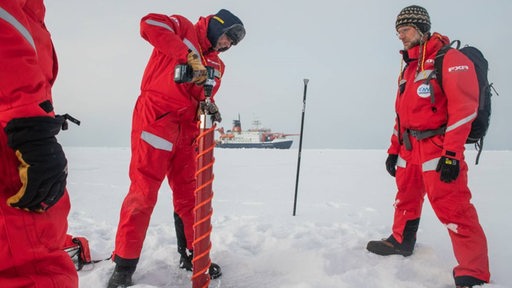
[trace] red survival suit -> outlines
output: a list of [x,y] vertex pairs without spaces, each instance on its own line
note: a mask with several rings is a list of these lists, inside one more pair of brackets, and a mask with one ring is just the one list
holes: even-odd
[[[458,264],[454,269],[454,277],[472,276],[487,282],[490,278],[486,237],[479,223],[476,210],[470,202],[471,194],[467,182],[467,165],[464,159],[464,145],[471,128],[471,122],[477,115],[479,89],[474,67],[471,61],[456,49],[449,50],[444,59],[442,75],[443,91],[435,78],[431,80],[434,91],[435,101],[431,104],[430,91],[425,80],[434,69],[434,60],[437,51],[450,41],[447,37],[434,33],[426,43],[403,52],[403,58],[407,65],[400,78],[395,107],[397,115],[394,133],[387,153],[399,155],[397,164],[396,179],[398,191],[396,195],[393,231],[393,236],[398,242],[402,242],[404,230],[407,222],[420,218],[424,196],[427,195],[438,218],[448,229]],[[457,179],[449,183],[441,182],[439,173],[435,171],[441,156],[447,156],[460,160],[460,173]],[[411,147],[409,151],[405,144],[408,130],[422,131],[438,129],[446,124],[446,133],[421,140],[409,135]]]
[[65,288],[78,287],[78,276],[69,255],[62,250],[67,232],[67,218],[70,208],[70,204],[67,190],[60,201],[44,213],[29,212],[7,206],[7,199],[17,193],[21,186],[18,171],[19,162],[14,152],[7,144],[7,139],[4,129],[7,123],[14,118],[41,116],[54,116],[54,112],[46,112],[40,107],[40,103],[51,103],[51,88],[57,74],[57,61],[50,35],[44,24],[45,7],[42,0],[0,0],[0,7],[0,144],[0,287],[12,288],[16,287]]
[[174,69],[177,64],[186,64],[189,51],[193,51],[202,56],[203,65],[213,67],[216,72],[216,84],[213,90],[213,96],[220,86],[220,78],[224,71],[224,65],[207,37],[208,20],[213,16],[201,17],[195,25],[185,18],[178,15],[169,16],[157,14],[150,14],[141,19],[141,34],[154,48],[144,73],[141,86],[141,93],[134,108],[131,138],[131,147],[132,155],[130,169],[131,186],[121,209],[114,253],[114,262],[124,265],[136,265],[140,254],[153,209],[156,203],[159,188],[166,175],[173,194],[174,213],[182,227],[176,227],[178,236],[178,246],[186,246],[191,251],[194,238],[193,225],[193,211],[195,200],[196,178],[195,180],[197,146],[194,142],[199,133],[197,118],[198,102],[204,99],[203,87],[191,83],[175,84],[174,79]]

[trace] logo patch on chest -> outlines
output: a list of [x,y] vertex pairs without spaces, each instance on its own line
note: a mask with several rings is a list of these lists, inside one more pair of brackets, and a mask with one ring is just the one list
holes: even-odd
[[469,69],[469,66],[465,65],[458,65],[460,66],[456,66],[450,67],[448,68],[448,72],[466,71],[470,70]]
[[417,89],[417,95],[422,98],[426,98],[430,97],[430,85],[426,84],[421,84]]

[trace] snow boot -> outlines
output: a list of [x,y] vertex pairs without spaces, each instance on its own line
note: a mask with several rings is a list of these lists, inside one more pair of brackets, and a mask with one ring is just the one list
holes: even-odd
[[178,249],[180,256],[179,268],[182,269],[189,271],[192,271],[193,269],[192,261],[193,257],[193,252],[190,251],[184,248],[178,248]]
[[399,243],[392,234],[386,239],[371,241],[367,244],[367,250],[373,253],[384,256],[393,255],[401,255],[405,257],[412,255],[416,241],[416,233],[418,229],[419,225],[419,218],[417,219],[407,221],[404,230],[402,243]]
[[367,246],[367,250],[373,253],[384,256],[393,255],[401,255],[405,257],[412,255],[413,250],[409,248],[402,247],[402,244],[398,243],[392,235],[387,238],[383,238],[382,240],[376,240],[368,242]]
[[458,276],[456,277],[454,276],[456,287],[457,288],[471,288],[485,284],[486,282],[477,278],[470,276]]
[[477,286],[480,286],[485,284],[485,282],[481,282],[481,284],[471,285],[466,285],[460,286],[462,285],[457,285],[456,288],[473,288]]
[[135,271],[135,267],[133,266],[122,266],[116,265],[114,271],[109,280],[107,288],[125,288],[134,285],[133,281],[132,280],[132,275],[133,275]]
[[[193,266],[192,262],[193,256],[193,251],[183,248],[178,248],[178,250],[180,254],[180,259],[179,268],[182,269],[189,271],[193,271]],[[214,263],[211,263],[209,269],[209,274],[211,279],[216,279],[223,275],[220,266]]]

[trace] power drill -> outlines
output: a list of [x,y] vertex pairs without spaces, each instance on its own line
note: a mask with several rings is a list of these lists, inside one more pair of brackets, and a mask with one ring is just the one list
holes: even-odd
[[[215,69],[209,66],[206,66],[207,77],[205,81],[202,85],[203,85],[205,100],[201,104],[201,109],[204,114],[210,114],[212,111],[207,110],[206,107],[208,107],[211,102],[211,97],[213,93],[213,89],[216,83],[215,80]],[[177,83],[190,83],[193,78],[193,69],[188,65],[184,64],[180,64],[175,67],[175,71],[174,80]],[[222,120],[216,120],[219,122]]]
[[[188,65],[184,64],[180,64],[175,67],[174,80],[177,83],[188,83],[192,81],[193,77],[193,69]],[[211,66],[206,66],[207,78],[203,85],[204,89],[205,97],[209,97],[212,95],[213,89],[215,85],[215,73],[214,68],[210,67]]]
[[203,85],[205,97],[207,98],[211,97],[211,96],[213,92],[213,88],[215,85],[215,72],[213,68],[209,66],[206,66],[207,74],[207,78],[204,84]]

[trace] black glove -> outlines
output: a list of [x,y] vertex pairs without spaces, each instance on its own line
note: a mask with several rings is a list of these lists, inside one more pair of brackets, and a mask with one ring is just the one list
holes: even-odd
[[61,146],[57,141],[56,137],[65,122],[65,117],[58,116],[54,118],[50,117],[42,117],[20,118],[14,119],[8,122],[5,129],[8,139],[8,145],[15,150],[16,155],[20,162],[19,168],[19,174],[22,185],[19,191],[14,195],[8,198],[7,202],[10,206],[28,210],[42,212],[57,203],[59,199],[63,196],[66,184],[67,172],[67,161]]
[[440,180],[444,182],[449,183],[453,181],[458,177],[460,169],[459,162],[458,160],[454,159],[444,156],[443,155],[440,159],[436,168],[436,172],[440,172]]
[[211,118],[213,122],[218,122],[219,124],[222,120],[221,114],[216,104],[212,102],[207,102],[203,101],[205,102],[201,102],[200,107],[204,114],[211,115],[212,118]]
[[395,177],[396,173],[396,167],[398,156],[397,154],[389,154],[387,158],[385,163],[386,167],[386,169],[391,176]]

